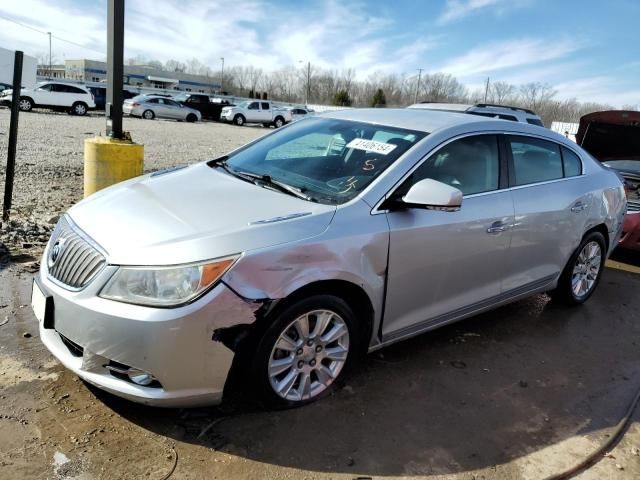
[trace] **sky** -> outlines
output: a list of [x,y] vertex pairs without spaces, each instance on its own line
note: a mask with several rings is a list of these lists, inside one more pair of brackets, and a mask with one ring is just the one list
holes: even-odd
[[[270,71],[289,65],[300,66],[310,61],[316,67],[338,69],[353,68],[358,79],[365,79],[376,72],[415,74],[417,70],[450,73],[471,89],[480,88],[487,79],[518,84],[534,81],[547,82],[558,91],[557,97],[607,103],[615,106],[640,105],[640,0],[317,0],[126,0],[125,57],[142,56],[163,61],[170,59],[185,61],[195,57],[216,71],[225,57],[225,68],[236,65],[250,65]],[[28,55],[48,54],[48,30],[53,34],[53,56],[60,61],[73,58],[105,59],[106,55],[106,0],[0,0],[0,47],[23,50]]]

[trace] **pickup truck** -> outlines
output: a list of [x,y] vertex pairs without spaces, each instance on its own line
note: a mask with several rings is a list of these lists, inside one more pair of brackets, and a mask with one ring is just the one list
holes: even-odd
[[186,106],[199,111],[203,118],[209,119],[217,121],[220,120],[220,115],[225,103],[217,103],[211,102],[210,97],[205,94],[198,94],[185,92],[174,96],[174,100]]
[[247,123],[257,123],[262,124],[266,127],[273,125],[277,128],[281,127],[292,120],[292,116],[290,111],[274,107],[269,101],[250,101],[241,102],[239,105],[223,107],[220,119],[241,126]]

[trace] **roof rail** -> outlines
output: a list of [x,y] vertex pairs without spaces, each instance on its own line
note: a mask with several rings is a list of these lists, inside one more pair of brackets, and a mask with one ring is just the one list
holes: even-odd
[[479,103],[474,106],[482,108],[487,107],[497,107],[504,108],[516,111],[522,111],[532,115],[537,115],[536,113],[528,109],[521,107],[517,107],[513,106],[496,104],[483,103]]

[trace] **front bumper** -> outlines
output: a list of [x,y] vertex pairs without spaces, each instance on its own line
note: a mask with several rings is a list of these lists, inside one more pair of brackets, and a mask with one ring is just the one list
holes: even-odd
[[627,213],[624,218],[624,222],[622,230],[622,235],[619,244],[620,247],[636,250],[640,250],[640,212],[634,212],[632,213]]
[[[136,306],[100,298],[96,295],[117,267],[107,266],[83,291],[71,292],[48,278],[45,259],[42,264],[38,279],[41,291],[53,297],[54,328],[47,328],[41,323],[39,328],[42,341],[52,354],[66,367],[83,379],[103,390],[139,403],[167,407],[191,407],[220,403],[234,353],[221,343],[211,339],[215,330],[242,323],[253,323],[258,304],[246,302],[221,283],[196,302],[179,308],[165,309]],[[138,385],[107,368],[115,363],[150,372],[161,385],[155,387]],[[77,348],[69,348],[70,340]]]

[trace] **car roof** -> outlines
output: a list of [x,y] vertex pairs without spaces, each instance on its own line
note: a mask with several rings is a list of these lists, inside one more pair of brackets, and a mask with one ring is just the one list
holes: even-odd
[[[422,109],[409,109],[364,108],[360,109],[348,109],[325,112],[319,115],[323,117],[385,125],[387,126],[419,131],[430,133],[434,131],[456,125],[486,122],[487,118],[460,113]],[[501,124],[504,120],[496,120]]]
[[429,102],[422,102],[417,104],[411,105],[407,108],[416,109],[445,110],[450,111],[473,112],[504,113],[513,115],[517,113],[526,117],[524,118],[534,118],[538,119],[540,117],[534,112],[522,107],[517,107],[508,105],[490,104],[486,103],[468,104]]

